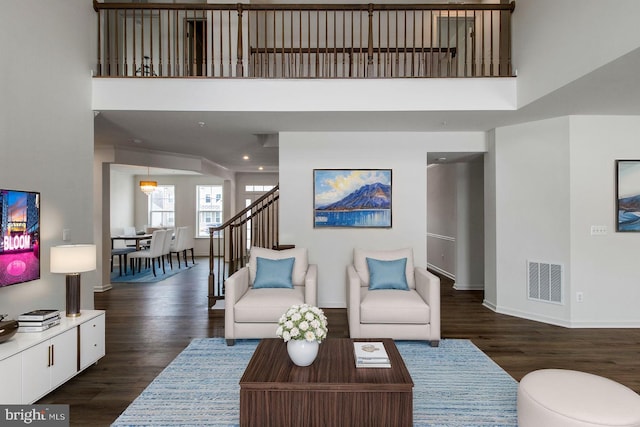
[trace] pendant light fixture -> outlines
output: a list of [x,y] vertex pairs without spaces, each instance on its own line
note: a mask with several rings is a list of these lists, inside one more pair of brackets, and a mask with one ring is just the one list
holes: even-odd
[[157,186],[157,182],[149,179],[149,168],[148,166],[147,180],[141,180],[139,184],[140,188],[141,191],[148,195],[149,195],[155,191]]

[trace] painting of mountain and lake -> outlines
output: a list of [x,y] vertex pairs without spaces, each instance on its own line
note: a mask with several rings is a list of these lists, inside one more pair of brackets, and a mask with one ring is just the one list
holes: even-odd
[[390,228],[392,207],[391,202],[391,169],[314,169],[314,227],[367,227]]
[[640,232],[640,160],[616,160],[617,172],[616,180],[617,194],[617,231],[624,232],[629,231]]

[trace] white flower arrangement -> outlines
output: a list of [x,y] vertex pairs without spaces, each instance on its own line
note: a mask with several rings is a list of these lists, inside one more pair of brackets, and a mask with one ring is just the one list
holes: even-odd
[[310,342],[317,341],[320,343],[327,337],[327,319],[323,312],[320,308],[306,304],[301,305],[292,305],[281,317],[275,334],[286,342],[293,340],[306,340]]

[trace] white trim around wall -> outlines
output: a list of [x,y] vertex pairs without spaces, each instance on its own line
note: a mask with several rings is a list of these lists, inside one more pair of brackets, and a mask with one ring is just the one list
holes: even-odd
[[456,290],[462,291],[469,290],[484,290],[484,284],[465,284],[456,282],[453,287],[455,291]]
[[563,319],[559,319],[545,316],[538,315],[538,314],[520,311],[521,310],[505,309],[504,307],[496,306],[486,300],[484,300],[482,305],[499,314],[503,314],[521,318],[529,320],[541,322],[558,326],[567,327],[567,328],[572,327],[570,323]]
[[99,285],[95,285],[93,289],[93,292],[104,292],[112,289],[112,284],[110,283],[104,283],[106,284]]
[[433,264],[427,263],[427,268],[436,272],[454,281],[453,289],[458,291],[473,290],[484,290],[484,284],[462,284],[455,281],[455,275],[440,268]]
[[450,279],[455,281],[455,276],[454,274],[444,270],[433,264],[429,263],[427,263],[427,268],[445,276],[449,278]]
[[524,312],[519,310],[507,309],[496,306],[486,300],[484,300],[482,305],[497,313],[508,315],[525,319],[554,325],[569,328],[640,328],[640,322],[634,321],[616,321],[594,322],[567,322],[566,320],[543,316],[534,313]]
[[[455,281],[455,272],[450,272],[446,270],[441,267],[427,261],[427,268],[436,271],[436,272],[445,276],[454,281]],[[428,240],[429,238],[436,239],[442,241],[451,242],[455,245],[456,240],[455,237],[442,235],[434,233],[427,232],[426,234]]]
[[428,237],[430,237],[442,240],[445,240],[454,242],[456,241],[455,237],[441,235],[433,233],[429,233],[428,231],[427,236]]

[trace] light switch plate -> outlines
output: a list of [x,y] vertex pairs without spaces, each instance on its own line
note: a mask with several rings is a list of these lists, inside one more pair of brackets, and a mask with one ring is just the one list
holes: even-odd
[[592,225],[591,228],[591,235],[606,235],[607,233],[607,226],[603,225]]

